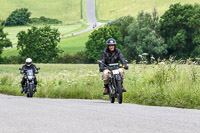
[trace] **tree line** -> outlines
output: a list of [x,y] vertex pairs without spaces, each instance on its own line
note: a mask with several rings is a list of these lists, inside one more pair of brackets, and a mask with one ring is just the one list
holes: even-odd
[[86,44],[86,56],[91,62],[95,62],[100,56],[102,50],[106,48],[105,42],[109,38],[115,38],[118,43],[117,46],[121,48],[124,54],[128,60],[133,61],[133,60],[140,61],[142,56],[145,55],[145,58],[150,61],[151,57],[156,59],[161,58],[163,59],[172,56],[176,57],[176,59],[181,59],[196,58],[200,57],[200,6],[197,4],[193,5],[189,4],[182,5],[179,3],[170,6],[168,10],[159,18],[157,11],[156,12],[155,8],[152,14],[143,12],[143,11],[139,12],[136,18],[129,16],[124,16],[107,24],[106,26],[95,31],[89,36],[89,40]]
[[[173,55],[177,59],[181,59],[196,58],[200,57],[200,5],[196,4],[193,5],[189,4],[182,5],[179,3],[170,6],[168,10],[159,18],[157,11],[154,9],[152,13],[147,13],[142,11],[138,13],[137,17],[128,16],[124,16],[110,22],[103,27],[97,29],[92,32],[89,36],[89,38],[85,45],[86,45],[86,50],[73,55],[68,54],[61,56],[62,51],[56,46],[60,40],[60,34],[57,29],[52,29],[48,26],[38,28],[34,26],[26,32],[22,31],[17,35],[18,39],[17,47],[19,50],[20,57],[7,57],[1,60],[3,63],[7,63],[14,58],[20,62],[24,58],[28,56],[34,59],[35,62],[50,63],[95,63],[97,59],[99,59],[102,52],[106,47],[106,40],[110,38],[116,39],[117,43],[117,47],[121,49],[125,56],[129,61],[134,61],[138,62],[145,58],[149,62],[153,56],[154,59],[162,58],[160,59],[168,58]],[[0,54],[2,53],[3,47],[9,47],[10,45],[9,41],[6,37],[5,33],[0,35]],[[0,30],[1,33],[4,30]]]
[[11,12],[11,13],[6,20],[2,20],[1,25],[6,26],[20,26],[30,24],[60,24],[63,22],[56,19],[48,18],[44,16],[40,16],[39,18],[30,18],[32,13],[26,8],[19,8],[21,9],[17,9]]

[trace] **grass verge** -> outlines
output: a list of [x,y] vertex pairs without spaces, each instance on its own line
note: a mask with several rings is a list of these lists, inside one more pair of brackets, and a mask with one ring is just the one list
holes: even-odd
[[[88,39],[88,37],[91,32],[87,32],[82,34],[70,37],[64,38],[62,38],[60,43],[58,45],[64,52],[64,54],[67,53],[73,54],[77,52],[78,51],[83,50],[85,47],[85,43]],[[52,26],[52,28],[58,28],[61,33],[65,35],[76,32],[80,31],[87,28],[89,26],[87,25],[70,25],[68,26]],[[18,51],[16,47],[12,47],[4,50],[2,54],[2,57],[11,56],[16,56],[18,55]],[[12,33],[12,39],[14,39],[14,41],[18,41],[16,40],[17,38],[13,36],[16,32],[16,35],[18,30],[23,28],[25,30],[26,28],[26,30],[30,27],[15,27],[11,28],[11,27],[6,29],[7,32]],[[16,45],[16,44],[17,43],[13,44]]]
[[[126,78],[124,84],[128,92],[123,94],[124,98],[124,102],[131,103],[135,103],[144,105],[163,106],[169,106],[174,107],[185,108],[200,109],[200,87],[199,83],[200,77],[199,75],[200,71],[199,66],[195,65],[179,65],[175,64],[161,65],[137,65],[133,64],[129,66],[130,70],[126,71]],[[56,98],[66,98],[89,99],[108,99],[108,96],[102,96],[103,88],[103,83],[101,80],[101,73],[98,72],[98,64],[89,65],[77,64],[65,64],[67,65],[59,64],[37,64],[37,67],[41,68],[40,72],[37,77],[38,79],[38,92],[34,95],[35,97]],[[0,93],[6,94],[17,95],[21,95],[20,92],[21,88],[20,83],[22,76],[20,76],[18,68],[22,65],[0,65]]]

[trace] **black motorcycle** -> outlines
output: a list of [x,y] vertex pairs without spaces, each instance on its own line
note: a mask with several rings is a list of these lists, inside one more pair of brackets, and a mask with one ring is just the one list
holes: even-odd
[[[27,97],[33,97],[34,92],[35,94],[34,90],[35,86],[34,87],[35,83],[34,85],[34,79],[35,77],[32,69],[28,69],[30,70],[24,70],[24,72],[25,76],[24,74],[26,82],[25,83],[25,92],[27,95]],[[22,70],[22,68],[19,68],[19,70]],[[41,68],[36,68],[38,70]]]
[[123,68],[123,67],[118,64],[120,63],[116,63],[107,65],[102,62],[103,61],[98,60],[97,62],[103,64],[107,70],[108,69],[110,72],[108,73],[109,81],[108,86],[109,96],[110,102],[113,103],[115,102],[115,98],[117,98],[119,104],[122,104],[123,99],[122,84],[122,79],[118,70],[116,69]]

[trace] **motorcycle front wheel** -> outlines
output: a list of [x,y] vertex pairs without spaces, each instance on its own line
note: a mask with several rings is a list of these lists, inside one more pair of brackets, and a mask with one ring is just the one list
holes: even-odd
[[122,86],[121,81],[117,81],[116,84],[117,82],[117,99],[119,104],[122,104],[123,99],[122,90]]
[[111,90],[110,89],[111,89],[109,85],[109,97],[111,103],[114,103],[115,101],[115,97],[111,94]]
[[33,96],[33,84],[29,84],[28,92],[27,93],[27,97],[32,98]]
[[111,103],[114,103],[115,101],[115,97],[111,96],[110,92],[109,94],[109,98]]

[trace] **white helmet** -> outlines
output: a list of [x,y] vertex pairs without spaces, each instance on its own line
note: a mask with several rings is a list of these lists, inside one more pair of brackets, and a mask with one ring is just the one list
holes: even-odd
[[27,58],[26,61],[26,65],[29,66],[31,65],[32,61],[32,59],[31,58]]

